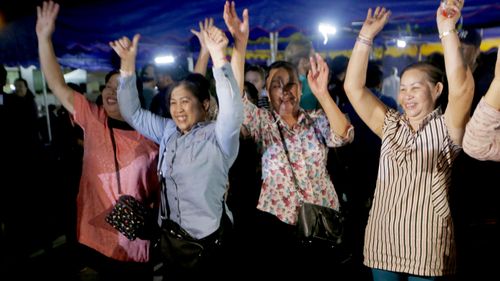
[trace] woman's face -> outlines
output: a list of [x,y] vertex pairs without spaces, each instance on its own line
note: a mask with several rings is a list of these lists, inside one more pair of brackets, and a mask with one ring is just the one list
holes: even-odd
[[106,112],[110,117],[121,120],[122,119],[117,100],[117,90],[119,82],[119,74],[113,74],[106,84],[104,89],[102,90],[102,94],[103,106]]
[[199,101],[191,91],[187,90],[185,86],[179,85],[172,90],[170,100],[170,113],[174,121],[179,129],[183,134],[189,132],[194,125],[205,120],[208,108],[210,103],[208,99],[201,103]]
[[442,83],[433,84],[429,79],[427,74],[422,70],[414,68],[406,71],[401,78],[400,89],[398,97],[398,101],[401,105],[408,119],[421,120],[434,110],[437,99],[441,93],[443,87]]
[[283,68],[277,68],[270,71],[267,81],[267,89],[273,109],[279,113],[280,115],[285,114],[293,114],[297,112],[299,108],[300,99],[301,93],[301,85],[299,79],[294,75],[291,76],[287,70]]

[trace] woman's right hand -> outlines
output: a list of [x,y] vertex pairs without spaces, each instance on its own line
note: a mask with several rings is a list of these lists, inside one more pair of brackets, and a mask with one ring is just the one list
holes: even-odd
[[139,38],[140,40],[140,34],[134,35],[132,42],[128,37],[124,36],[117,40],[110,42],[109,44],[121,59],[121,70],[125,72],[130,74],[135,71],[135,61],[137,53]]
[[36,33],[39,38],[50,38],[53,33],[55,29],[55,21],[57,17],[59,10],[59,4],[55,3],[52,1],[44,1],[42,7],[37,7],[37,12]]
[[223,31],[218,28],[214,26],[212,26],[207,29],[203,31],[205,39],[205,43],[208,50],[209,50],[212,61],[215,67],[221,67],[226,61],[226,48],[228,44],[228,39]]
[[369,7],[365,21],[360,31],[360,36],[367,38],[365,39],[373,40],[379,32],[383,29],[389,18],[391,13],[390,10],[386,10],[384,6],[381,8],[377,6],[372,16],[372,9]]

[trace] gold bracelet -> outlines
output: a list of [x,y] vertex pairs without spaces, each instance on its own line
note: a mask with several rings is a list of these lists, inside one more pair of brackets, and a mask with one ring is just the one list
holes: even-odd
[[457,35],[458,31],[455,29],[450,29],[452,30],[445,31],[439,34],[439,39],[441,39],[451,34],[452,33],[456,33]]

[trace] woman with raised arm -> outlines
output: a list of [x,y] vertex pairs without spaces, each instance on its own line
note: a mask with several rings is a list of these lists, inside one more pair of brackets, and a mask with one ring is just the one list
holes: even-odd
[[[353,128],[331,98],[327,89],[329,68],[323,58],[317,54],[309,60],[313,66],[308,76],[308,82],[314,94],[324,110],[306,111],[300,108],[301,86],[297,70],[292,64],[282,61],[275,62],[270,66],[266,86],[270,98],[271,110],[261,109],[244,97],[244,119],[243,128],[256,142],[262,155],[262,185],[257,207],[258,211],[255,241],[255,250],[259,256],[259,266],[265,267],[267,272],[284,276],[293,277],[298,266],[303,270],[314,275],[322,273],[314,269],[320,264],[334,266],[333,262],[323,258],[329,249],[303,250],[296,239],[296,226],[299,208],[304,201],[336,209],[340,208],[338,197],[326,168],[327,148],[345,145],[353,139]],[[243,70],[246,44],[248,40],[248,11],[243,11],[243,22],[237,17],[233,3],[226,2],[224,17],[227,26],[235,39],[235,47],[232,59],[232,65],[240,87],[243,88],[244,74]]]
[[441,276],[455,274],[455,249],[454,234],[448,199],[448,190],[450,186],[451,166],[460,149],[465,126],[468,120],[469,110],[473,96],[474,84],[471,72],[462,58],[459,39],[455,27],[464,1],[458,0],[453,8],[457,13],[452,17],[444,17],[440,7],[435,14],[440,37],[444,51],[446,74],[449,84],[449,99],[448,106],[444,114],[436,106],[436,100],[442,94],[444,78],[440,70],[427,63],[418,63],[410,65],[402,72],[400,90],[398,100],[404,110],[403,114],[388,108],[373,95],[365,85],[368,61],[374,37],[383,29],[391,12],[383,8],[377,7],[374,12],[370,8],[351,55],[344,86],[348,97],[361,119],[382,139],[382,144],[377,183],[373,203],[365,233],[364,256],[364,264],[372,268],[373,280],[440,280]]
[[[105,221],[106,216],[121,195],[128,194],[148,205],[159,205],[159,184],[156,172],[158,146],[145,138],[127,124],[120,113],[117,102],[118,72],[112,72],[106,76],[106,86],[102,92],[102,107],[90,102],[83,95],[72,90],[65,82],[52,45],[51,37],[55,29],[55,22],[59,9],[59,5],[50,1],[37,8],[37,18],[36,31],[38,39],[39,56],[42,70],[53,93],[72,116],[76,123],[84,130],[84,150],[82,172],[77,201],[77,240],[82,246],[82,251],[78,256],[84,258],[84,264],[98,271],[100,280],[146,280],[153,277],[153,268],[150,262],[150,241],[139,239],[130,241]],[[135,83],[133,87],[137,90]]]
[[[171,119],[160,117],[140,108],[135,81],[135,66],[139,35],[135,35],[132,42],[125,37],[110,43],[121,59],[121,75],[118,96],[121,112],[127,122],[147,137],[160,145],[159,173],[162,179],[161,224],[165,226],[165,221],[173,221],[204,246],[203,259],[195,268],[187,269],[177,260],[169,259],[169,252],[164,252],[165,279],[188,279],[195,276],[212,277],[219,278],[223,270],[221,257],[224,238],[220,236],[221,230],[230,228],[227,216],[231,214],[225,205],[224,196],[228,179],[228,172],[237,155],[239,131],[243,120],[243,107],[240,94],[231,67],[225,57],[225,51],[228,41],[224,33],[216,27],[212,26],[203,31],[206,45],[212,59],[220,110],[216,121],[206,121],[209,107],[209,82],[201,74],[191,74],[184,80],[172,86],[169,96]],[[170,251],[183,250],[170,247]]]
[[500,47],[499,45],[495,71],[495,77],[490,86],[485,96],[480,102],[467,126],[463,142],[464,151],[470,156],[479,160],[490,160],[500,162]]

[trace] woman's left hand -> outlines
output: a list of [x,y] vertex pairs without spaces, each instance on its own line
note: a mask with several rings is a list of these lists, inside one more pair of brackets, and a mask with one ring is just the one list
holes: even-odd
[[314,95],[319,98],[323,95],[329,95],[328,89],[329,75],[329,68],[327,64],[323,58],[317,53],[315,53],[315,56],[310,58],[311,70],[309,71],[307,76],[309,85]]
[[117,40],[110,42],[109,44],[121,59],[121,70],[128,72],[135,72],[135,61],[137,53],[139,38],[140,40],[140,34],[135,34],[132,41],[127,37],[125,36]]

